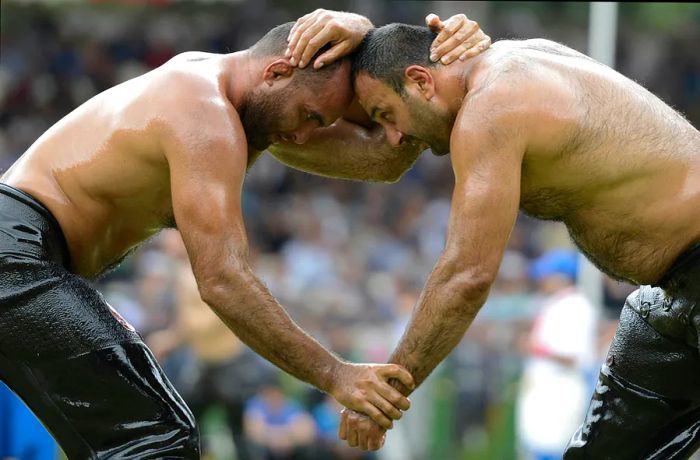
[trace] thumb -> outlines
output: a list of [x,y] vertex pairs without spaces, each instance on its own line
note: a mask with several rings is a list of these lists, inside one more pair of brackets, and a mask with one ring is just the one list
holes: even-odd
[[444,28],[444,24],[436,14],[430,13],[425,17],[426,25],[434,32],[439,32]]

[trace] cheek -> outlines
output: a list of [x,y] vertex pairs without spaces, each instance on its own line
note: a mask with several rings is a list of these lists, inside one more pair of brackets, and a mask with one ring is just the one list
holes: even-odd
[[298,129],[301,123],[299,122],[298,115],[292,110],[284,108],[280,108],[277,119],[277,123],[275,127],[280,131],[285,132],[289,132]]

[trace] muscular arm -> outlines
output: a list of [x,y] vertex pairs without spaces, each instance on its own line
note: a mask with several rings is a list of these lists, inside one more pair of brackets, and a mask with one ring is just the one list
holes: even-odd
[[329,127],[316,129],[307,142],[302,145],[291,143],[274,144],[268,149],[275,158],[290,166],[304,171],[329,177],[366,181],[395,182],[413,165],[423,149],[419,146],[407,143],[393,148],[388,141],[380,125],[372,123],[359,105],[354,102],[345,117],[338,120]]
[[[171,171],[171,186],[175,218],[187,249],[202,297],[223,321],[246,343],[258,353],[292,375],[325,391],[330,390],[330,379],[338,363],[337,359],[298,327],[253,273],[248,263],[248,251],[247,238],[242,218],[240,197],[248,159],[245,137],[234,110],[212,110],[203,100],[198,114],[207,120],[200,119],[197,127],[178,129],[166,149]],[[190,122],[179,120],[174,125],[188,126]],[[194,110],[196,103],[190,103],[189,109]]]
[[174,216],[185,243],[202,298],[222,320],[244,343],[286,372],[331,394],[344,406],[363,406],[371,417],[388,429],[392,423],[384,414],[394,419],[400,417],[398,409],[407,409],[409,402],[385,382],[390,378],[398,378],[410,385],[412,381],[409,374],[398,366],[370,365],[354,365],[342,362],[297,326],[260,280],[254,274],[248,262],[248,246],[241,208],[241,192],[248,159],[246,139],[238,116],[232,107],[222,102],[218,105],[213,96],[199,98],[187,95],[188,100],[179,102],[180,111],[165,111],[170,117],[164,143],[170,170]]
[[[409,325],[389,361],[404,366],[413,375],[416,386],[423,382],[433,370],[460,341],[486,299],[491,284],[495,277],[519,207],[521,162],[525,147],[516,116],[495,114],[493,107],[503,106],[503,101],[486,100],[479,104],[469,104],[463,108],[454,126],[451,142],[451,152],[455,181],[446,245],[442,255],[433,270],[414,310]],[[339,427],[339,437],[364,450],[377,450],[383,443],[384,431],[365,416],[351,411],[343,411]],[[393,385],[408,397],[411,391],[395,380]]]
[[453,131],[451,146],[455,183],[445,249],[429,278],[406,330],[390,361],[404,365],[414,377],[416,384],[420,384],[458,343],[485,301],[496,274],[519,207],[521,165],[524,146],[518,130],[509,118],[486,119],[473,115],[478,107],[463,109]]

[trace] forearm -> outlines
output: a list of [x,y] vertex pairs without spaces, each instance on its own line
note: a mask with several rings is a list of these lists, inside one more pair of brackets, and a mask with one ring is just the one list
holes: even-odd
[[318,129],[312,138],[303,145],[291,144],[275,144],[269,148],[270,153],[279,160],[287,165],[307,172],[329,177],[353,180],[387,182],[395,182],[413,165],[423,149],[419,146],[407,143],[393,148],[386,139],[382,129],[378,126],[368,128],[340,119],[331,127]]
[[[488,288],[486,284],[475,282],[462,275],[455,277],[446,266],[438,264],[430,275],[425,288],[415,308],[410,322],[396,349],[390,357],[389,362],[404,366],[412,375],[417,386],[421,384],[438,364],[443,360],[460,341],[486,299]],[[391,383],[404,394],[408,395],[409,391],[396,381]]]
[[253,350],[283,370],[297,378],[313,385],[325,392],[330,392],[334,373],[341,361],[297,326],[260,280],[259,281],[248,267],[239,270],[230,283],[222,283],[207,294],[205,300],[212,309],[237,336]]

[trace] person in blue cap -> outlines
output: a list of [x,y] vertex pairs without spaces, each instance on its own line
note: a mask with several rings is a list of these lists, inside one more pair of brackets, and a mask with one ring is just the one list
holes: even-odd
[[534,321],[527,347],[528,358],[525,364],[518,396],[516,422],[519,449],[523,459],[531,460],[545,460],[561,458],[568,441],[583,417],[591,388],[590,381],[591,371],[596,363],[596,334],[598,315],[596,309],[576,287],[579,264],[579,253],[568,249],[555,249],[545,253],[531,264],[529,274],[542,298],[541,307]]

